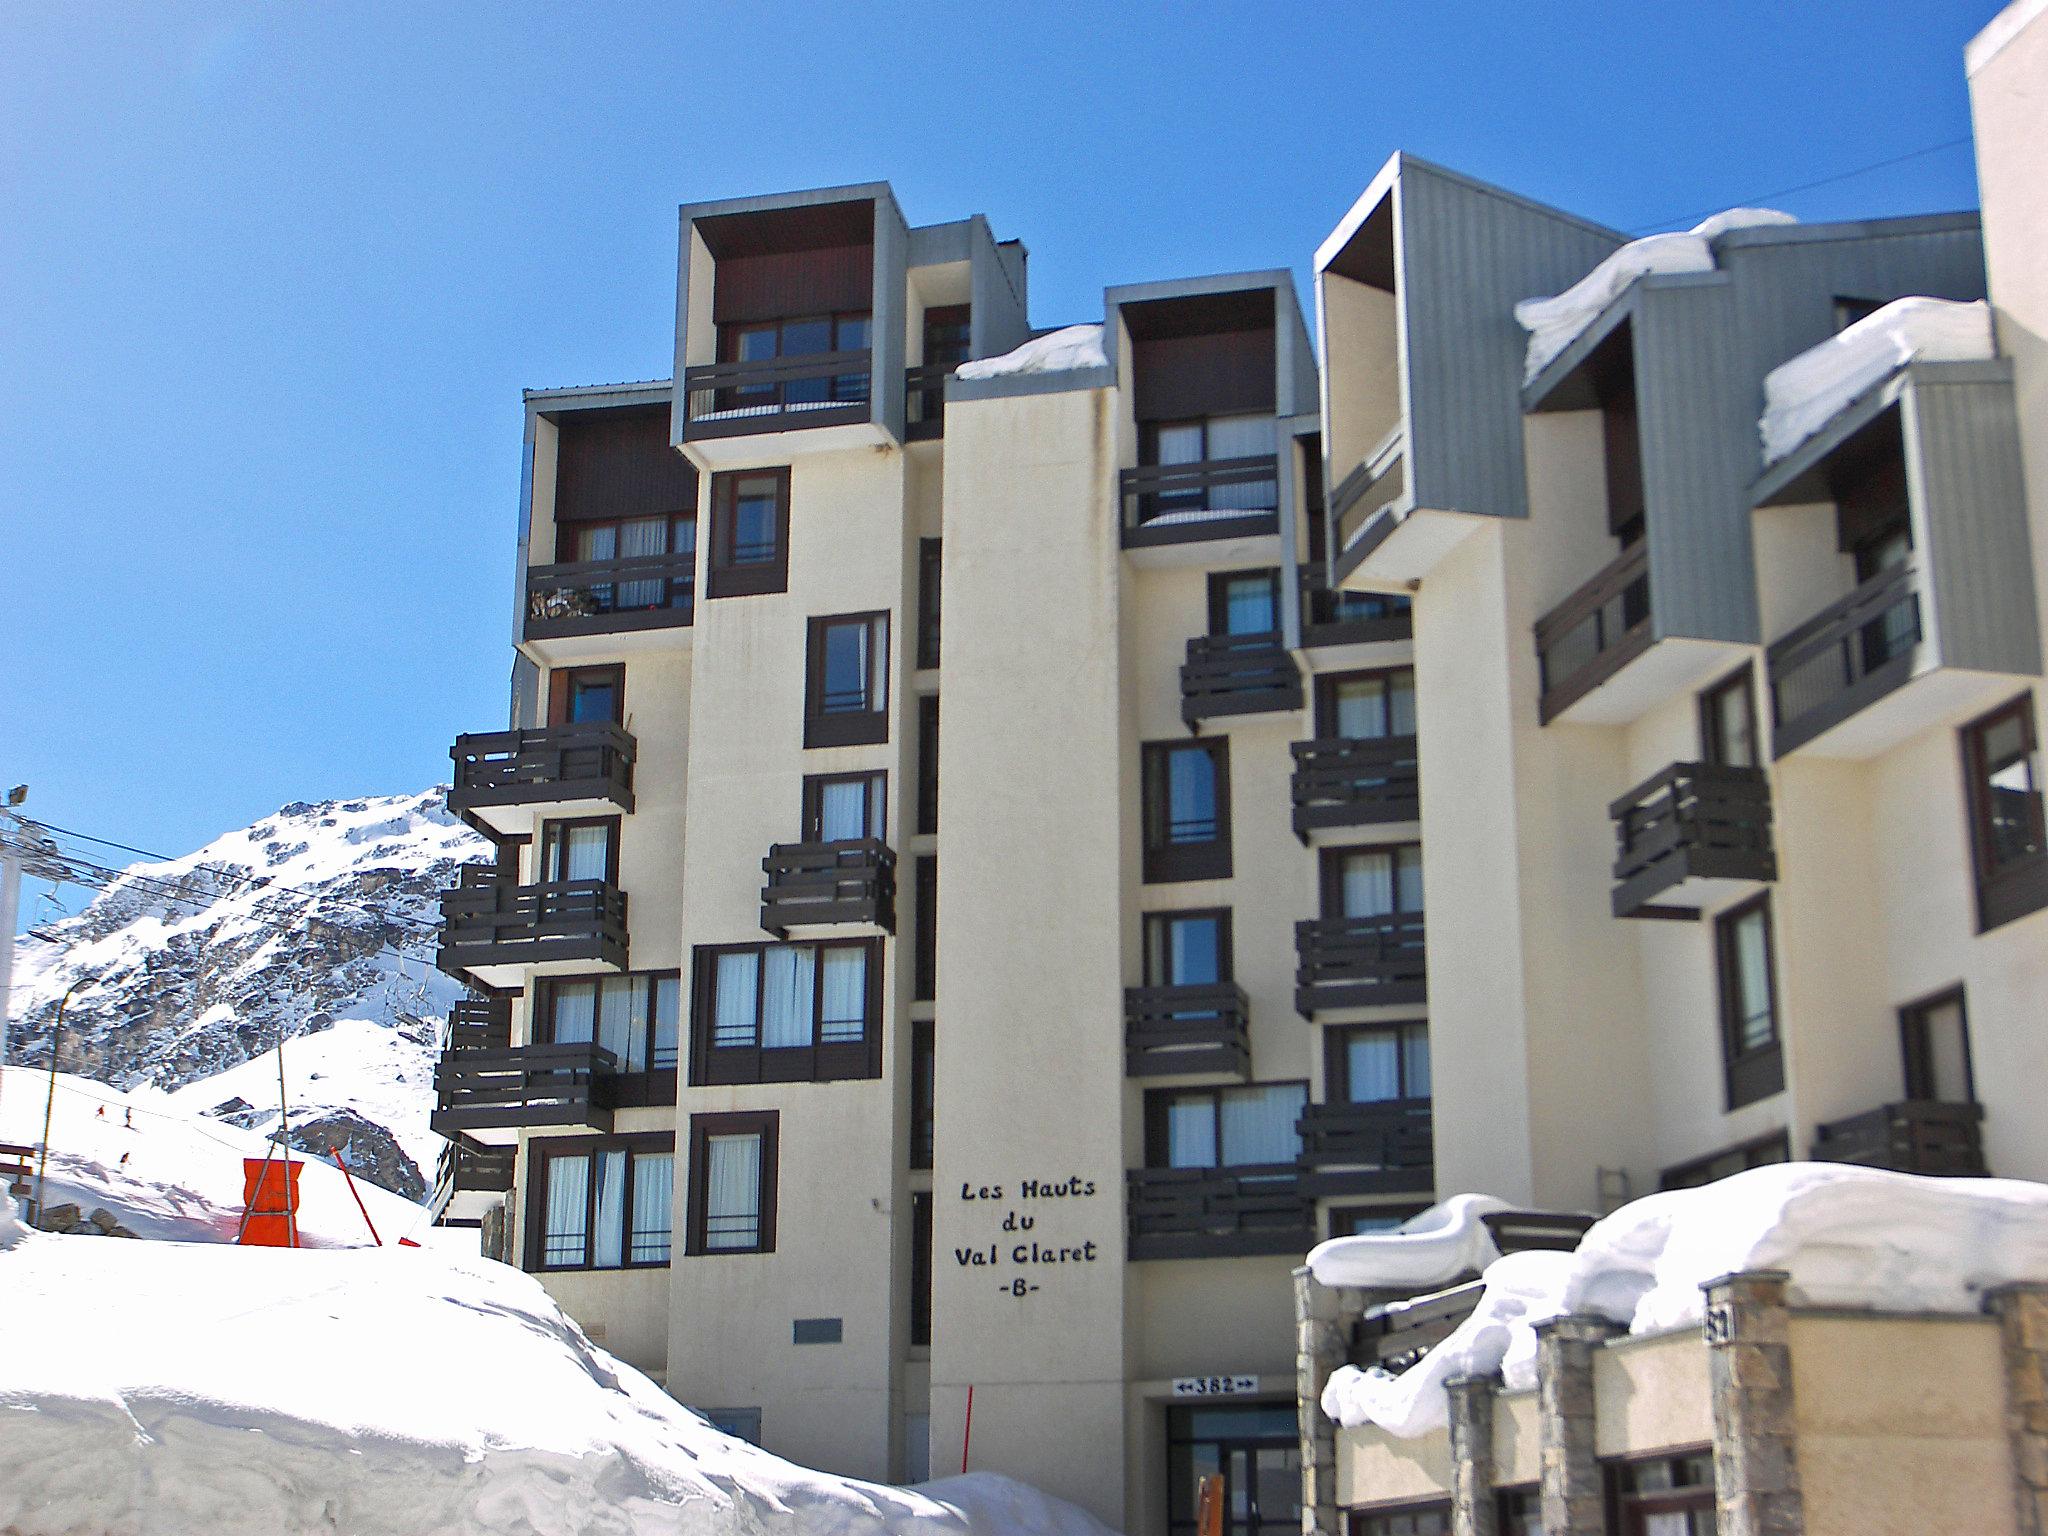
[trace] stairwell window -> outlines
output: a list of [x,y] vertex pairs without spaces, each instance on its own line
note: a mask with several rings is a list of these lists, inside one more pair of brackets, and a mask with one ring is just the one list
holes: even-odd
[[1987,931],[2048,905],[2048,826],[2044,826],[2043,781],[2031,696],[2024,695],[1963,729],[1962,738],[1980,931]]
[[804,743],[807,748],[887,742],[888,736],[888,613],[877,612],[810,619]]
[[686,1253],[693,1255],[773,1252],[775,1247],[775,1229],[779,1111],[691,1115]]
[[1231,1088],[1157,1091],[1146,1096],[1147,1166],[1169,1168],[1252,1167],[1295,1163],[1303,1151],[1298,1124],[1307,1102],[1307,1084],[1302,1082],[1278,1082]]
[[874,939],[840,943],[751,945],[698,949],[691,1082],[700,1085],[747,1082],[814,1081],[871,1078],[880,1075],[879,946]]
[[1784,1084],[1782,1053],[1777,1015],[1769,894],[1743,904],[1716,919],[1715,931],[1719,975],[1727,1108],[1732,1110],[1782,1091]]
[[1229,810],[1229,746],[1227,739],[1146,743],[1142,749],[1142,785],[1144,804],[1144,880],[1149,883],[1228,878],[1231,873],[1231,840]]
[[667,1133],[616,1137],[545,1138],[532,1144],[527,1221],[527,1267],[534,1270],[599,1269],[661,1266],[670,1263],[675,1139]]

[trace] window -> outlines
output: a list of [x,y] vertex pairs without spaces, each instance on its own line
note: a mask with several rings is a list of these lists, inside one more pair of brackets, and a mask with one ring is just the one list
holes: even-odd
[[1316,681],[1317,734],[1325,739],[1372,740],[1416,735],[1414,676],[1411,668],[1384,671],[1325,675]]
[[810,619],[804,745],[808,748],[885,742],[888,738],[887,706],[888,674],[888,614],[882,612]]
[[1429,1208],[1425,1205],[1409,1203],[1400,1205],[1335,1207],[1330,1212],[1328,1236],[1333,1237],[1395,1232],[1409,1220]]
[[1151,883],[1230,877],[1231,849],[1227,737],[1212,740],[1148,743],[1142,749],[1144,816],[1144,881]]
[[711,541],[707,573],[707,598],[719,598],[787,591],[790,477],[788,468],[716,473],[711,486]]
[[1501,1490],[1497,1496],[1498,1518],[1497,1525],[1499,1536],[1545,1536],[1542,1519],[1540,1489],[1530,1488]]
[[727,1435],[757,1446],[761,1444],[762,1409],[756,1407],[740,1408],[710,1408],[699,1410],[703,1416],[714,1428]]
[[1717,1528],[1712,1454],[1705,1452],[1613,1467],[1611,1476],[1621,1536],[1712,1536]]
[[700,1085],[749,1082],[816,1081],[870,1078],[880,1075],[879,945],[875,940],[830,943],[770,944],[697,949],[691,1082]]
[[1760,760],[1757,738],[1752,669],[1747,665],[1700,696],[1702,756],[1707,763],[1718,766],[1751,768],[1759,766]]
[[1450,1505],[1445,1502],[1410,1506],[1395,1510],[1352,1511],[1350,1536],[1448,1536],[1452,1529]]
[[929,1191],[918,1191],[911,1195],[912,1241],[910,1295],[910,1345],[930,1347],[932,1328],[933,1216],[933,1197]]
[[623,666],[610,666],[555,669],[549,676],[548,724],[552,726],[587,723],[619,723],[623,721]]
[[584,978],[541,978],[536,985],[536,1036],[545,1043],[566,1044],[594,1041],[613,1055],[620,1073],[673,1072],[678,1065],[680,980],[678,973],[642,973]]
[[930,1169],[933,1165],[935,1138],[935,1023],[930,1020],[914,1020],[911,1025],[910,1146],[908,1164],[911,1169]]
[[[571,588],[533,594],[534,617],[560,617],[659,610],[690,610],[694,603],[695,512],[684,514],[558,525],[556,538],[558,561],[568,563],[606,563],[618,561],[644,561],[655,573],[624,580],[591,582],[587,572]],[[570,603],[572,612],[561,615],[547,610],[552,603]]]
[[1284,1082],[1230,1088],[1158,1091],[1147,1095],[1147,1166],[1174,1168],[1238,1167],[1294,1164],[1302,1152],[1298,1123],[1308,1100],[1305,1082]]
[[1325,1031],[1327,1097],[1333,1102],[1374,1103],[1408,1099],[1429,1099],[1432,1093],[1429,1042],[1426,1023],[1416,1022],[1331,1028]]
[[[1275,456],[1277,442],[1275,419],[1269,414],[1232,414],[1168,421],[1153,421],[1140,424],[1140,461],[1145,466],[1194,466],[1225,460]],[[1192,489],[1145,494],[1138,513],[1141,524],[1161,519],[1200,520],[1220,514],[1241,516],[1272,511],[1277,507],[1277,479],[1267,476],[1242,483],[1197,485]]]
[[1660,1190],[1696,1188],[1751,1168],[1791,1162],[1789,1135],[1781,1130],[1697,1160],[1665,1169],[1659,1177]]
[[[759,362],[867,350],[870,345],[870,316],[865,310],[719,326],[720,362]],[[791,380],[780,385],[783,407],[865,402],[869,397],[869,373],[864,365],[853,373],[832,377]],[[741,385],[719,392],[717,409],[728,410],[774,404],[775,384]]]
[[1964,1104],[1976,1102],[1963,989],[1957,988],[1900,1010],[1905,1096],[1909,1099]]
[[939,744],[940,707],[938,694],[926,694],[919,697],[919,723],[917,773],[917,832],[923,836],[938,832]]
[[940,667],[941,647],[941,539],[924,538],[919,541],[919,559],[917,665],[921,670]]
[[806,842],[836,842],[869,839],[886,842],[886,812],[887,776],[884,772],[807,776],[803,780],[803,837]]
[[691,1255],[770,1252],[774,1251],[779,1111],[703,1115],[690,1116],[689,1205],[686,1252]]
[[1231,980],[1231,944],[1230,913],[1226,910],[1146,914],[1144,920],[1146,985],[1153,987],[1213,986]]
[[1379,847],[1324,850],[1322,861],[1324,916],[1328,918],[1358,919],[1418,915],[1424,911],[1422,850],[1419,844],[1410,843]]
[[917,855],[913,868],[914,936],[914,1001],[934,1001],[936,988],[936,921],[938,909],[936,855]]
[[527,1267],[532,1270],[601,1269],[666,1265],[670,1262],[674,1162],[672,1134],[610,1137],[540,1138],[532,1142],[527,1219]]
[[1962,741],[1980,931],[1986,931],[2048,905],[2048,836],[2044,836],[2043,784],[2031,697],[2025,695],[1963,729]]
[[1784,1083],[1776,1004],[1769,899],[1767,893],[1715,919],[1728,1110],[1734,1109],[1781,1091]]
[[547,821],[543,826],[537,883],[593,881],[617,882],[619,818]]
[[1233,636],[1277,634],[1281,627],[1279,577],[1277,570],[1263,570],[1213,573],[1208,582],[1209,632],[1212,636]]
[[923,315],[923,361],[928,366],[942,366],[951,369],[968,360],[970,344],[971,307],[965,304],[928,307]]

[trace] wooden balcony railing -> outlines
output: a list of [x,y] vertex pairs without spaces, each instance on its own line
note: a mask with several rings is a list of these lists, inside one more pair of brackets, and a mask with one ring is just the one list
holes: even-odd
[[951,364],[929,364],[906,369],[905,434],[907,440],[926,440],[942,437],[944,428],[945,380],[953,370]]
[[839,924],[868,924],[894,933],[895,854],[882,840],[869,838],[824,842],[773,845],[761,864],[767,879],[762,892],[761,926],[768,932],[784,938],[791,927]]
[[1306,1105],[1298,1126],[1302,1141],[1301,1164],[1309,1171],[1308,1186],[1317,1197],[1429,1192],[1433,1185],[1432,1100],[1421,1098],[1362,1103],[1327,1103]]
[[1987,1176],[1988,1170],[1983,1150],[1981,1128],[1984,1112],[1981,1104],[1909,1099],[1817,1127],[1812,1150],[1813,1159],[1930,1176]]
[[1761,768],[1675,762],[1610,805],[1617,841],[1612,900],[1614,916],[1697,916],[1696,909],[1653,907],[1652,898],[1691,878],[1768,882],[1776,879],[1769,780]]
[[442,1041],[443,1052],[477,1049],[506,1048],[510,1043],[511,1002],[506,998],[484,999],[471,998],[458,1001],[451,1005],[445,1022]]
[[1227,982],[1207,985],[1130,987],[1125,990],[1126,1073],[1133,1078],[1192,1073],[1218,1073],[1244,1077],[1250,1072],[1249,1003],[1242,986]]
[[1541,673],[1540,720],[1546,724],[1617,673],[1652,643],[1651,604],[1647,541],[1638,541],[1535,624],[1535,641]]
[[1300,573],[1301,644],[1305,648],[1401,641],[1412,637],[1412,614],[1409,600],[1403,596],[1332,591],[1319,570],[1304,566]]
[[492,864],[465,865],[456,888],[441,892],[442,935],[436,960],[441,970],[466,979],[473,968],[530,965],[561,961],[593,961],[623,969],[627,959],[627,894],[606,880],[585,880],[514,885]]
[[1292,781],[1293,829],[1302,840],[1315,829],[1414,821],[1419,818],[1419,761],[1417,740],[1413,735],[1376,738],[1319,738],[1290,745],[1295,764]]
[[1299,667],[1277,631],[1250,634],[1194,637],[1187,641],[1186,660],[1180,671],[1183,720],[1192,726],[1202,719],[1245,714],[1279,712],[1300,709],[1304,698]]
[[685,371],[686,410],[684,436],[688,440],[864,422],[871,418],[872,353],[868,348],[836,352],[689,367]]
[[636,741],[622,726],[609,722],[583,722],[578,724],[459,736],[450,751],[455,766],[448,798],[448,810],[460,816],[484,806],[530,805],[587,800],[607,802],[628,813],[634,809],[633,774],[636,755]]
[[1904,683],[1911,675],[1922,631],[1912,565],[1906,563],[1884,570],[1767,647],[1767,663],[1774,725],[1773,752],[1782,757]]
[[1304,1187],[1299,1167],[1293,1163],[1194,1169],[1131,1169],[1127,1173],[1128,1254],[1134,1260],[1304,1253],[1315,1240],[1314,1200]]
[[695,552],[678,552],[536,566],[527,570],[524,638],[532,640],[691,626],[694,614]]
[[429,1121],[434,1132],[449,1138],[465,1132],[507,1131],[540,1126],[574,1126],[607,1133],[612,1129],[613,1107],[612,1081],[618,1067],[612,1053],[590,1042],[462,1051],[443,1058],[435,1070],[436,1106]]
[[1379,513],[1398,499],[1405,487],[1405,435],[1398,424],[1337,485],[1326,500],[1333,539],[1332,546],[1340,561],[1365,526]]
[[1310,920],[1296,924],[1298,966],[1295,1007],[1304,1019],[1332,1009],[1422,1002],[1426,995],[1424,919],[1422,913],[1397,913],[1371,917]]
[[1123,545],[1131,547],[1271,534],[1278,531],[1278,456],[1269,454],[1171,465],[1146,465],[1121,471],[1119,484],[1123,511]]
[[460,1194],[506,1194],[513,1188],[516,1150],[513,1145],[491,1146],[477,1142],[459,1133],[443,1145],[436,1164],[434,1187],[428,1207],[437,1217],[447,1211],[452,1200]]

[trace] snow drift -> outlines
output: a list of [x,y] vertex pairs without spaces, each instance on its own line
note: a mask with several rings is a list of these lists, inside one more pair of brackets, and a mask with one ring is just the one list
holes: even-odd
[[1961,361],[1989,359],[1996,354],[1990,306],[1981,301],[1961,302],[1914,295],[1895,300],[1769,372],[1765,380],[1766,409],[1758,422],[1766,465],[1783,458],[1856,397],[1912,360]]
[[[1723,1275],[1748,1270],[1785,1270],[1793,1304],[1957,1314],[1977,1313],[1984,1291],[2004,1283],[2048,1279],[2048,1186],[2012,1180],[1934,1179],[1837,1165],[1798,1163],[1749,1170],[1703,1188],[1649,1195],[1593,1225],[1575,1251],[1510,1254],[1485,1269],[1483,1298],[1463,1325],[1399,1375],[1347,1366],[1333,1374],[1321,1399],[1324,1412],[1344,1427],[1372,1424],[1405,1439],[1445,1426],[1445,1382],[1460,1376],[1501,1371],[1510,1389],[1535,1385],[1535,1324],[1563,1314],[1599,1316],[1644,1334],[1697,1325],[1703,1314],[1702,1285]],[[1376,1246],[1401,1242],[1397,1236],[1338,1239],[1318,1249],[1317,1274],[1374,1274]]]
[[1393,1232],[1329,1240],[1309,1252],[1307,1263],[1318,1281],[1328,1286],[1418,1289],[1449,1284],[1461,1275],[1482,1272],[1502,1256],[1482,1216],[1510,1209],[1507,1202],[1484,1194],[1457,1195],[1416,1215]]
[[1102,344],[1103,325],[1097,323],[1069,326],[1032,339],[1008,353],[996,357],[962,363],[955,371],[958,377],[969,380],[1018,375],[1055,373],[1106,365],[1106,356]]
[[1716,267],[1711,243],[1722,234],[1741,228],[1797,223],[1792,215],[1771,209],[1734,208],[1712,216],[1685,232],[1647,236],[1620,246],[1565,292],[1551,297],[1526,299],[1515,306],[1515,319],[1530,333],[1523,382],[1532,380],[1638,278],[1649,274],[1711,271]]
[[300,1251],[85,1239],[24,1232],[0,1199],[0,1530],[34,1536],[87,1531],[113,1536],[286,1536],[297,1532],[374,1531],[396,1536],[805,1532],[809,1536],[1107,1536],[1085,1512],[993,1475],[948,1480],[917,1492],[813,1473],[716,1431],[643,1375],[591,1344],[534,1279],[504,1265],[407,1248]]

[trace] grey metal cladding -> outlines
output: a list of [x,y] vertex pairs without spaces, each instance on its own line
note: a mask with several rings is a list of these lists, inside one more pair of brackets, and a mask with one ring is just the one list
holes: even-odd
[[903,439],[905,422],[905,347],[909,229],[892,195],[875,199],[873,237],[873,297],[870,321],[872,420],[883,426],[898,443]]
[[2039,675],[2043,663],[2016,405],[2009,362],[1912,364],[1901,396],[1909,485],[1927,544],[1925,567],[1939,657],[1944,665],[1991,672]]
[[1399,268],[1407,391],[1409,494],[1414,505],[1509,517],[1527,516],[1520,388],[1527,338],[1512,312],[1521,299],[1554,294],[1573,284],[1623,241],[1597,227],[1404,157],[1399,179]]

